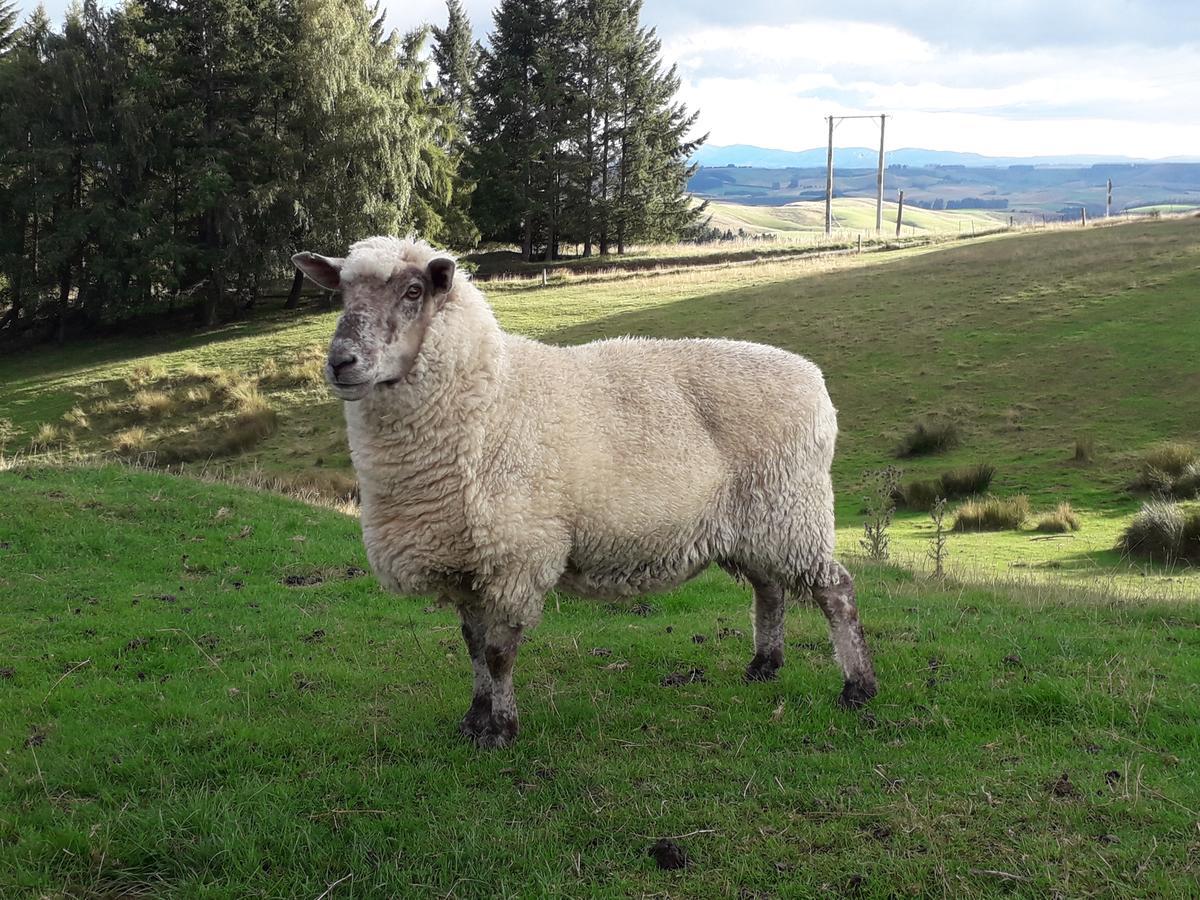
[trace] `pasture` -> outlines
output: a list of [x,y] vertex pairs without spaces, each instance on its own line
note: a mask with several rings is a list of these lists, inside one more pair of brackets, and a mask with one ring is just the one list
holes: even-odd
[[[709,202],[712,227],[744,232],[749,235],[772,234],[784,238],[810,237],[824,239],[824,201],[800,201],[778,206],[748,205],[714,200]],[[904,210],[902,236],[971,234],[1008,226],[1011,214],[1005,211],[971,210],[929,210],[907,205]],[[876,204],[874,199],[859,197],[837,197],[832,204],[836,236],[848,237],[861,233],[866,241],[874,238]],[[894,201],[885,201],[883,213],[885,235],[894,235],[897,205]],[[1023,221],[1027,216],[1016,216]]]
[[[1129,490],[1144,454],[1163,441],[1200,443],[1200,387],[1194,355],[1200,328],[1200,219],[1167,219],[1102,228],[1009,235],[885,254],[555,273],[549,284],[513,278],[484,286],[506,328],[564,344],[617,334],[724,336],[764,341],[803,353],[824,367],[843,428],[835,467],[840,545],[849,556],[862,535],[864,472],[895,463],[909,479],[983,463],[994,466],[993,494],[1025,497],[1038,515],[1070,501],[1081,530],[1048,538],[1031,527],[950,536],[949,579],[925,575],[930,517],[901,509],[892,528],[893,566],[850,558],[882,693],[864,713],[840,713],[824,618],[811,609],[788,611],[786,668],[771,685],[740,683],[750,652],[749,592],[714,570],[681,590],[635,603],[597,604],[556,596],[517,665],[523,732],[513,749],[478,754],[454,730],[470,694],[469,665],[453,615],[424,599],[385,597],[369,575],[348,496],[352,484],[339,410],[313,374],[336,313],[273,311],[202,334],[113,339],[9,354],[0,363],[0,487],[0,896],[364,896],[377,893],[440,896],[1184,895],[1197,882],[1200,829],[1200,573],[1130,562],[1111,548],[1142,501]],[[954,422],[958,444],[934,455],[897,460],[893,451],[918,420]],[[659,871],[646,848],[669,836],[686,849],[689,866]]]
[[[452,612],[383,595],[367,575],[356,522],[341,514],[261,492],[119,467],[11,471],[1,474],[0,733],[0,894],[6,897],[251,896],[681,896],[1180,896],[1195,887],[1200,793],[1197,670],[1200,612],[1197,606],[1095,601],[1056,593],[933,585],[899,569],[856,566],[862,611],[883,691],[866,712],[845,714],[833,704],[841,683],[818,612],[792,609],[787,620],[787,663],[777,683],[744,685],[740,676],[750,652],[747,592],[716,571],[672,594],[614,606],[557,598],[520,653],[523,735],[512,749],[480,754],[457,736],[455,724],[470,695],[469,666]],[[673,837],[691,860],[683,870],[660,871],[646,849]]]

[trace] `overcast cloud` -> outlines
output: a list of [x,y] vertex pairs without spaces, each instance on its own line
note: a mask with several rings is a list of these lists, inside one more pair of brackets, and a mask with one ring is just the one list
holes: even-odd
[[[664,44],[664,59],[679,66],[684,101],[700,111],[699,127],[714,144],[746,143],[781,149],[802,149],[825,144],[823,116],[889,112],[888,145],[1011,155],[1087,153],[1156,157],[1200,154],[1200,0],[1149,2],[1126,0],[1022,0],[983,3],[862,0],[852,5],[764,0],[647,0],[642,20],[657,27]],[[444,18],[443,0],[384,0],[391,26],[403,29]],[[875,144],[877,127],[865,120],[840,124],[836,141],[842,146]],[[491,25],[491,1],[465,0],[478,36],[484,38]],[[63,0],[56,0],[51,14],[61,14]]]

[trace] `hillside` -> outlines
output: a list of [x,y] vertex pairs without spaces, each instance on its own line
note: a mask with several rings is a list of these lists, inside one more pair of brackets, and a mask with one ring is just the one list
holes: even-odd
[[[1194,886],[1195,813],[1200,806],[1195,658],[1200,649],[1200,607],[1077,602],[1038,594],[932,585],[895,570],[856,567],[860,601],[883,692],[868,711],[847,715],[833,705],[840,681],[819,614],[794,608],[787,617],[788,664],[775,684],[742,684],[750,643],[746,590],[717,571],[644,607],[555,599],[521,651],[517,672],[523,732],[513,749],[480,754],[453,727],[470,697],[470,669],[453,612],[381,593],[366,566],[354,519],[264,493],[117,467],[96,469],[0,471],[0,863],[0,897],[686,896],[926,893],[940,883],[968,896],[1051,895],[1185,896]],[[646,853],[652,842],[669,835],[691,858],[685,870],[660,871]]]
[[[1200,207],[1200,164],[1159,163],[1145,164],[1099,164],[1087,166],[1015,166],[903,165],[890,156],[885,178],[885,199],[895,200],[897,191],[903,188],[908,205],[924,204],[1007,203],[1003,212],[1025,212],[1054,219],[1069,213],[1077,219],[1079,207],[1085,207],[1093,218],[1104,214],[1107,180],[1113,180],[1113,212],[1160,204]],[[799,201],[816,201],[824,199],[826,172],[824,165],[806,167],[763,166],[757,167],[702,167],[690,178],[689,188],[696,196],[733,203],[763,206],[779,206]],[[877,173],[872,160],[838,167],[835,172],[835,197],[875,198]]]
[[[546,340],[569,343],[620,334],[723,336],[768,342],[806,354],[824,368],[843,428],[835,468],[842,547],[855,550],[861,528],[861,473],[895,461],[892,448],[917,420],[935,414],[957,422],[962,444],[947,454],[901,462],[910,477],[983,462],[998,467],[992,490],[1002,495],[1028,493],[1036,512],[1070,500],[1083,516],[1082,531],[1048,541],[1028,530],[954,536],[950,555],[954,571],[984,579],[1026,577],[1093,586],[1145,596],[1200,595],[1200,571],[1167,572],[1126,563],[1111,548],[1141,501],[1127,491],[1145,450],[1166,439],[1200,444],[1200,383],[1194,358],[1200,331],[1200,218],[997,237],[883,254],[578,275],[559,271],[547,287],[522,279],[489,283],[485,288],[506,327]],[[351,483],[339,405],[319,385],[319,362],[335,313],[271,314],[199,335],[117,340],[9,354],[0,364],[0,419],[11,420],[8,451],[116,452],[128,456],[157,450],[194,468],[264,473],[332,495],[344,494]],[[904,513],[895,528],[895,551],[915,563],[923,558],[929,520],[921,513]],[[1094,442],[1094,460],[1084,466],[1071,461],[1077,437]],[[245,452],[227,455],[231,440]],[[193,405],[193,390],[209,405]]]
[[[708,208],[711,218],[710,227],[753,235],[773,234],[783,237],[805,234],[824,234],[824,201],[802,201],[779,206],[757,206],[711,201]],[[984,210],[938,211],[905,207],[902,234],[906,236],[925,234],[967,234],[1010,225],[1010,213]],[[875,236],[876,204],[873,199],[840,197],[833,202],[834,230],[838,236],[848,232],[861,232],[867,237]],[[883,235],[894,236],[897,204],[885,201],[883,211]]]

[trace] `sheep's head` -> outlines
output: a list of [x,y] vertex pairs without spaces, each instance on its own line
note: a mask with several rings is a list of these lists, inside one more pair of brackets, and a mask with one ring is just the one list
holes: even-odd
[[343,400],[354,401],[364,398],[376,387],[386,387],[405,380],[416,362],[429,327],[452,287],[456,267],[453,259],[437,255],[423,267],[400,261],[389,272],[346,266],[347,260],[305,252],[293,256],[293,263],[309,279],[324,289],[342,292],[343,310],[333,337],[325,367],[325,377],[333,392]]

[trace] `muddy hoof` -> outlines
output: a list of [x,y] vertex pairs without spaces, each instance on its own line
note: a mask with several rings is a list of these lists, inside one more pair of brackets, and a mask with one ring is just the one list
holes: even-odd
[[779,669],[782,665],[782,661],[777,654],[766,655],[756,654],[748,665],[744,675],[745,681],[749,683],[772,681],[777,679]]
[[483,730],[471,737],[480,749],[496,749],[510,746],[515,741],[518,731],[518,723],[515,717],[504,715],[499,716],[492,716]]
[[470,707],[460,722],[458,727],[461,734],[469,738],[474,739],[487,730],[491,719],[491,702],[489,697],[474,698]]
[[838,700],[838,705],[844,709],[855,709],[863,706],[877,694],[877,686],[872,682],[868,683],[864,682],[860,683],[847,681]]

